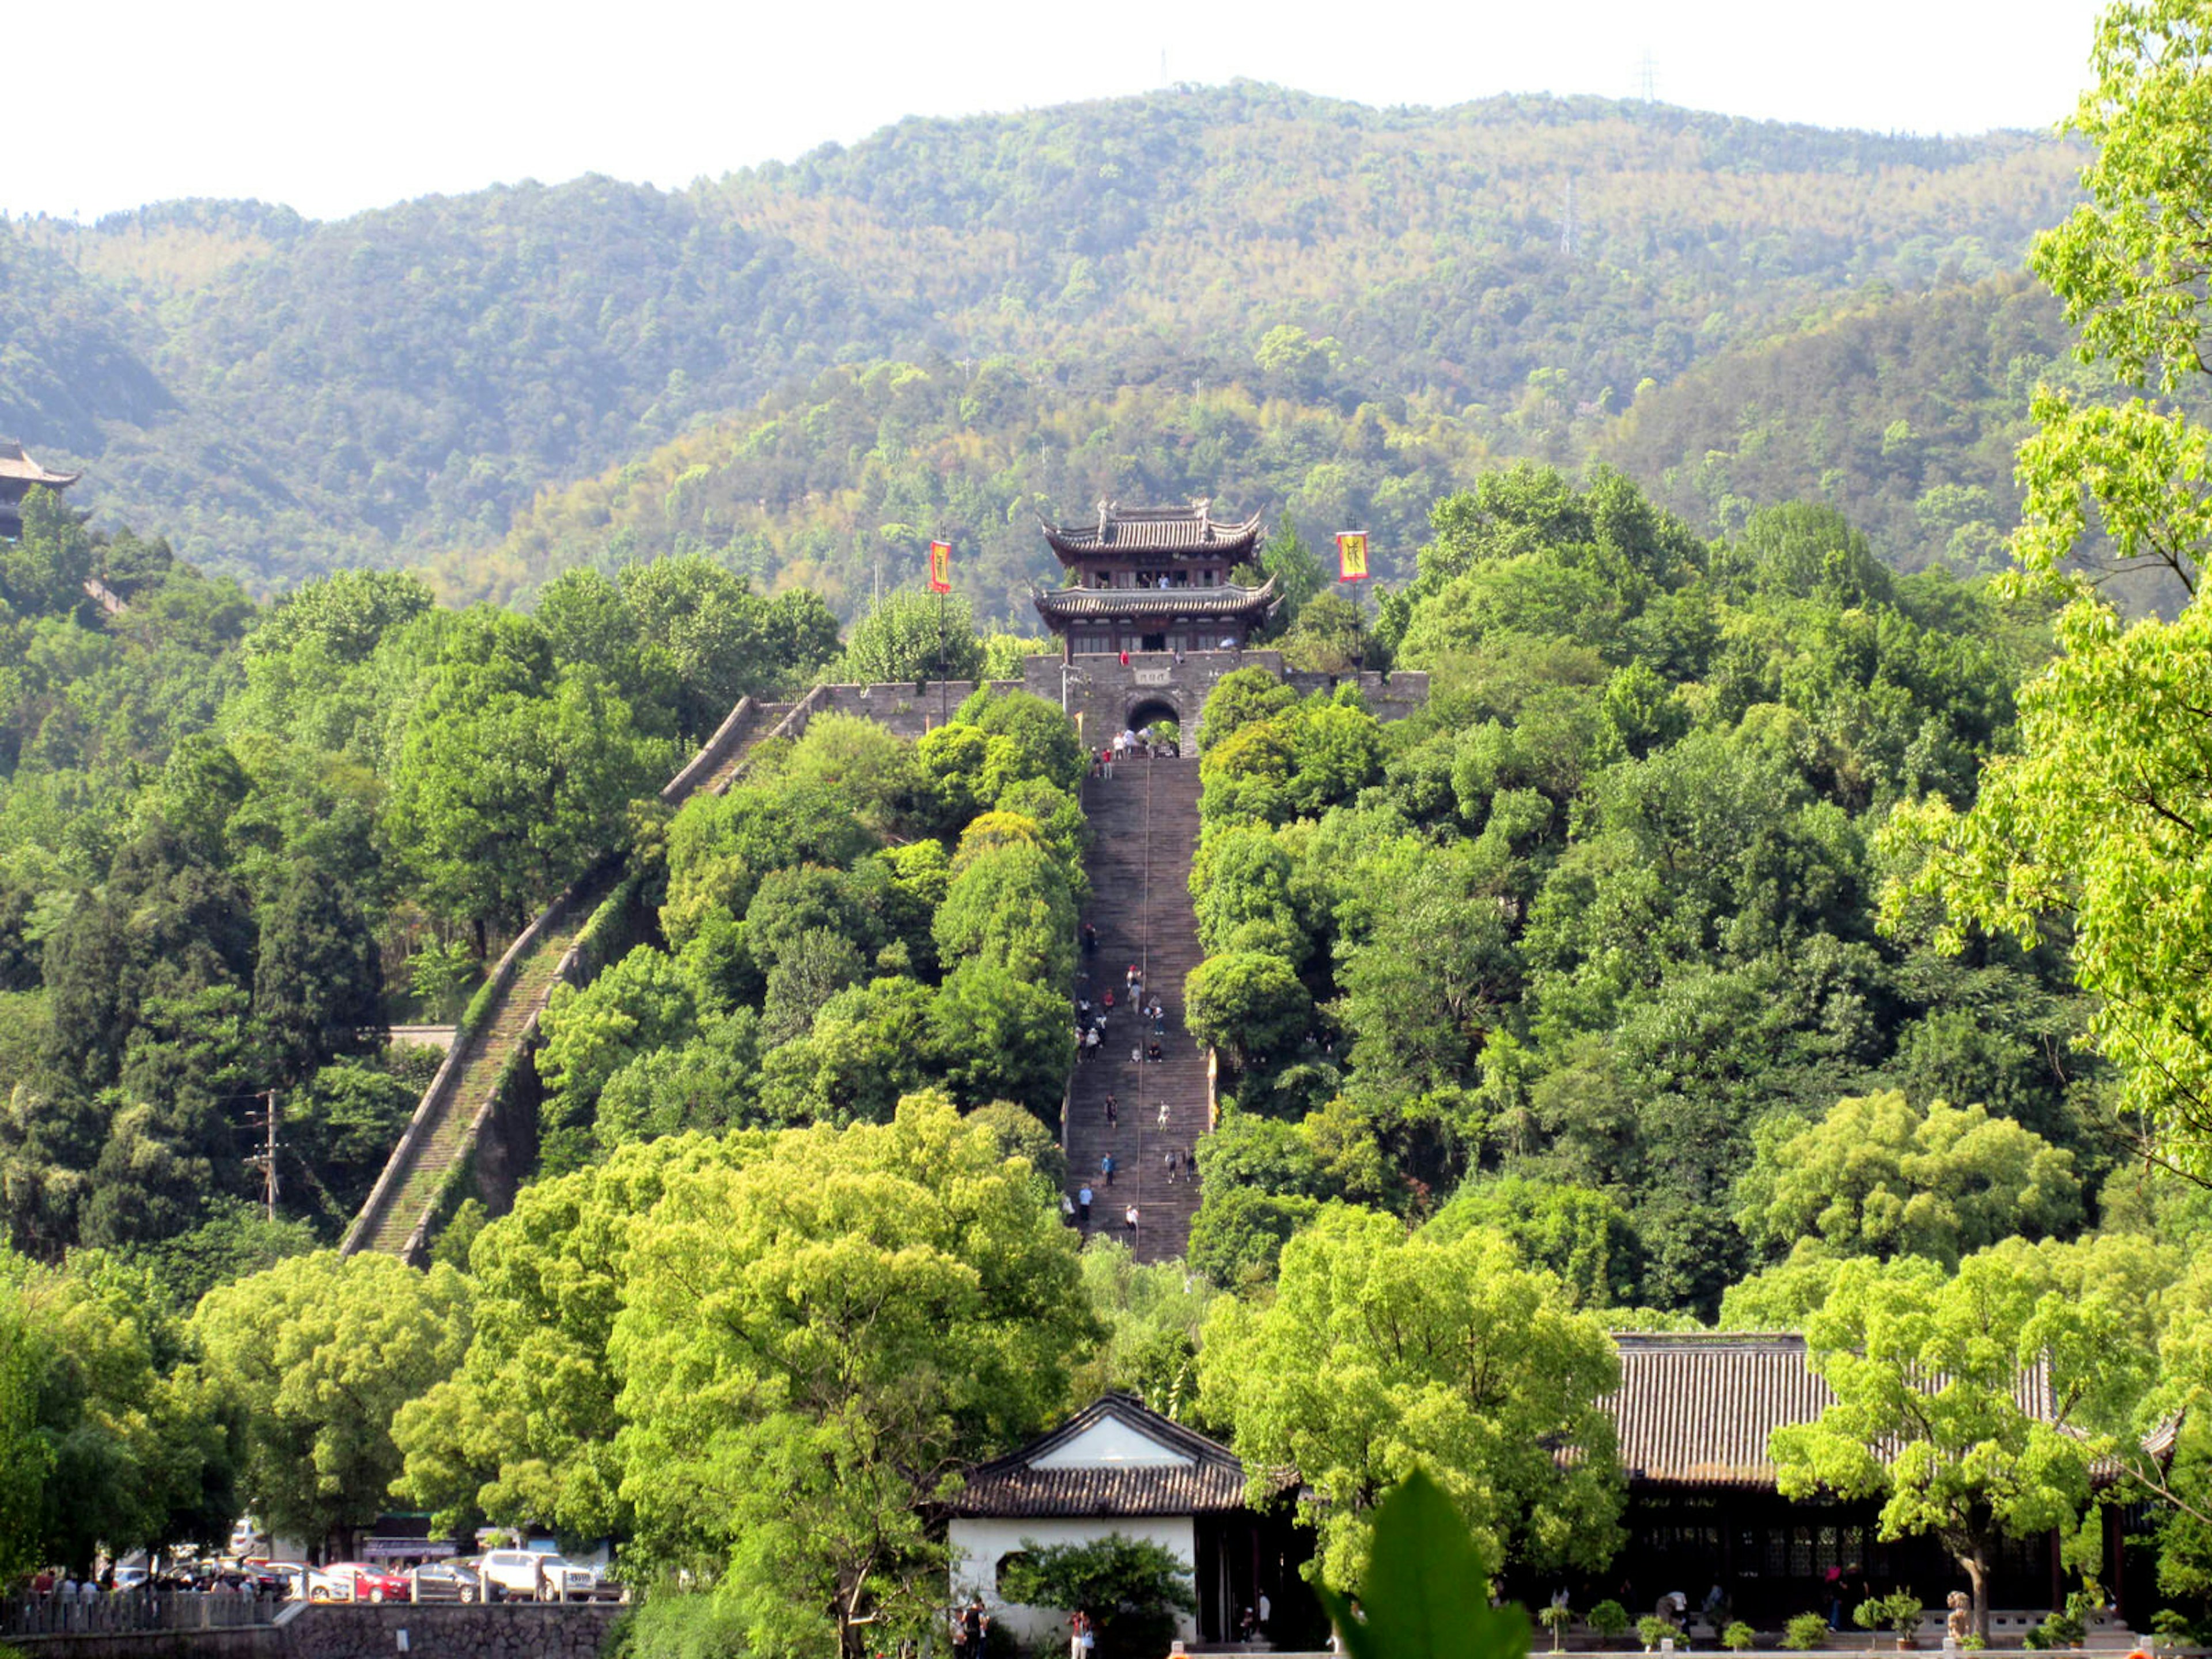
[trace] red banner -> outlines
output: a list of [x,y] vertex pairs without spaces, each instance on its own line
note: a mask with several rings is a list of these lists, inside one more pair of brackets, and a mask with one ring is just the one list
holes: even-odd
[[1340,582],[1353,582],[1368,580],[1368,533],[1364,532],[1338,533],[1336,540],[1340,558]]
[[951,544],[941,541],[933,541],[930,544],[929,591],[935,593],[948,593],[951,587]]

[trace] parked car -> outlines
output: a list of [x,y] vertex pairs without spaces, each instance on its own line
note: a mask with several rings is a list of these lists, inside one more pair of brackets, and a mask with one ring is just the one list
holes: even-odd
[[282,1600],[308,1600],[308,1581],[313,1570],[300,1563],[262,1560],[249,1563],[258,1572],[277,1582],[280,1587],[276,1593]]
[[[409,1598],[410,1588],[408,1578],[371,1564],[353,1562],[332,1564],[317,1577],[310,1580],[310,1599],[374,1602],[404,1601]],[[341,1583],[349,1585],[349,1594],[317,1594],[319,1588],[333,1588]]]
[[416,1602],[452,1601],[475,1603],[483,1598],[483,1582],[476,1567],[465,1561],[430,1562],[416,1568],[409,1575],[412,1600]]
[[502,1549],[486,1552],[481,1559],[481,1573],[489,1600],[531,1600],[546,1601],[594,1599],[599,1584],[595,1571],[550,1553],[525,1550]]
[[150,1579],[149,1569],[143,1565],[117,1567],[113,1571],[112,1588],[119,1591],[138,1589],[146,1586]]

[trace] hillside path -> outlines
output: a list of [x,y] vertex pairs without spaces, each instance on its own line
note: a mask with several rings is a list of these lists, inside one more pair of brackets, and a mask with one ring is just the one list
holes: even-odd
[[[1187,1160],[1210,1126],[1206,1056],[1184,1024],[1186,978],[1201,958],[1188,880],[1198,836],[1198,761],[1185,758],[1121,762],[1111,780],[1086,781],[1081,799],[1094,836],[1088,863],[1093,890],[1089,918],[1098,935],[1097,951],[1079,958],[1077,994],[1096,1002],[1110,988],[1115,1002],[1097,1058],[1075,1067],[1063,1134],[1069,1161],[1071,1197],[1088,1180],[1094,1199],[1090,1228],[1131,1241],[1139,1261],[1153,1262],[1182,1257],[1200,1194],[1194,1170]],[[1131,1049],[1153,1041],[1152,1022],[1137,1015],[1126,995],[1125,972],[1133,963],[1144,969],[1144,994],[1164,1000],[1166,1017],[1160,1062],[1131,1062]],[[1103,1103],[1109,1091],[1118,1098],[1118,1127],[1107,1126]],[[1173,1148],[1187,1161],[1171,1182],[1164,1155]],[[1110,1152],[1117,1166],[1111,1188],[1101,1177],[1101,1160]],[[1133,1242],[1124,1216],[1133,1201],[1140,1218]]]

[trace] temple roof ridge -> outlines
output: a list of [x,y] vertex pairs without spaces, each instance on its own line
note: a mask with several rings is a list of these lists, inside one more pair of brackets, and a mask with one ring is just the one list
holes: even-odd
[[56,472],[46,468],[29,455],[21,441],[10,438],[0,438],[0,479],[58,489],[65,488],[80,480],[82,471]]
[[1112,553],[1199,553],[1234,558],[1249,551],[1257,541],[1262,514],[1257,511],[1243,520],[1219,520],[1214,515],[1211,498],[1199,497],[1188,503],[1122,507],[1118,501],[1100,500],[1088,522],[1054,525],[1040,516],[1040,525],[1050,546],[1064,558]]

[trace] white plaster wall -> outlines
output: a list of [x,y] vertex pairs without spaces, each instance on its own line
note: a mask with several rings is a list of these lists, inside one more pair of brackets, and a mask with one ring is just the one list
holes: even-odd
[[1069,1441],[1042,1455],[1028,1460],[1033,1468],[1189,1467],[1196,1459],[1160,1443],[1120,1419],[1109,1417],[1098,1421]]
[[[1018,1551],[1025,1539],[1042,1546],[1091,1543],[1115,1534],[1159,1544],[1195,1577],[1194,1522],[1186,1516],[1112,1518],[952,1519],[948,1525],[952,1601],[961,1606],[979,1592],[992,1619],[1024,1644],[1066,1643],[1071,1611],[1001,1603],[996,1593],[997,1566],[1003,1556]],[[1176,1636],[1187,1642],[1196,1641],[1196,1615],[1177,1613]]]

